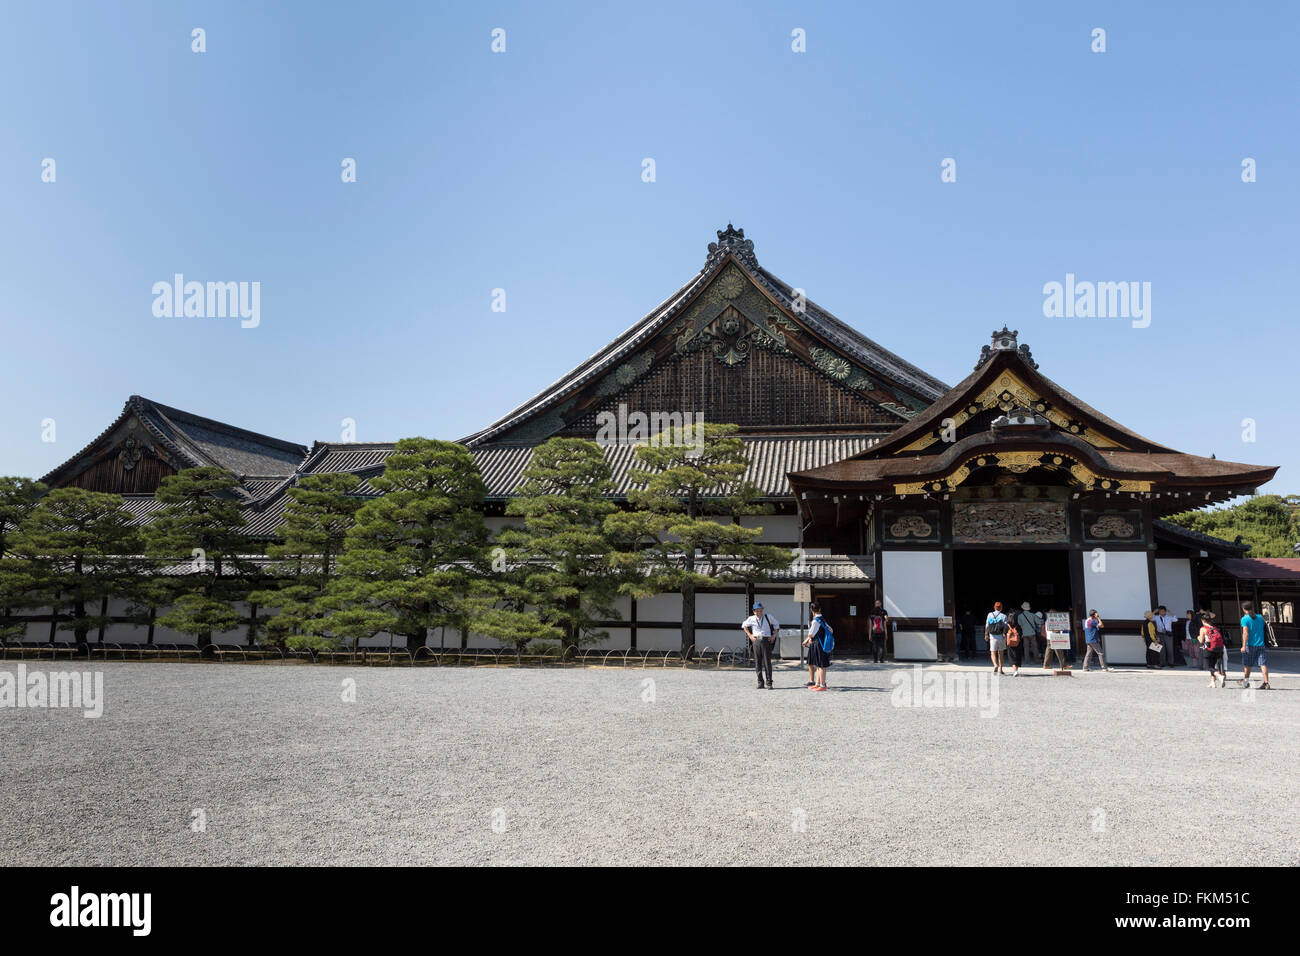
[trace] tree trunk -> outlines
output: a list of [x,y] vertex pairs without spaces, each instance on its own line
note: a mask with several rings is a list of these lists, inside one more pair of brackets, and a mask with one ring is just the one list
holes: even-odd
[[426,638],[425,632],[407,634],[407,650],[409,654],[413,655],[417,652],[418,648],[424,645]]
[[693,648],[695,643],[696,597],[694,585],[688,585],[682,588],[682,614],[681,631],[682,653],[684,657],[689,653],[693,657]]
[[[79,652],[84,650],[89,654],[88,628],[83,626],[79,626],[74,629],[74,640]],[[73,615],[75,619],[84,621],[86,614],[84,602],[79,600],[75,602]]]

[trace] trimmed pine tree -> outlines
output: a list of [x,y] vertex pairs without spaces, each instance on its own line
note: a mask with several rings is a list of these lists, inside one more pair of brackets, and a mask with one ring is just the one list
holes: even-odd
[[615,538],[636,544],[614,555],[615,565],[636,575],[621,588],[639,599],[672,590],[682,596],[681,647],[683,655],[692,653],[695,645],[696,595],[699,590],[716,588],[727,584],[758,580],[792,563],[787,549],[757,543],[762,529],[746,529],[736,521],[740,516],[761,514],[768,510],[761,502],[759,488],[743,478],[748,466],[745,449],[736,425],[706,424],[685,428],[669,428],[636,448],[637,466],[629,469],[629,480],[642,486],[627,493],[632,510],[614,513],[605,520],[606,531]]
[[21,477],[0,477],[0,640],[18,640],[23,636],[25,625],[13,617],[18,611],[35,609],[37,599],[34,592],[36,580],[31,562],[11,553],[9,545],[11,536],[35,507],[47,488],[39,482]]
[[163,479],[154,496],[161,505],[145,529],[146,550],[161,572],[156,585],[171,603],[169,611],[157,618],[157,624],[196,637],[201,650],[210,647],[214,633],[232,630],[245,620],[236,605],[248,598],[253,567],[240,556],[248,547],[243,531],[246,522],[234,491],[239,486],[235,478],[219,467],[205,466],[185,470]]
[[599,630],[599,621],[619,618],[615,605],[621,577],[610,562],[613,549],[604,520],[616,510],[610,469],[601,449],[594,441],[572,438],[552,438],[535,449],[506,514],[524,519],[521,526],[502,530],[496,538],[511,569],[506,573],[508,593],[515,598],[517,611],[532,607],[537,618],[568,646],[584,646],[609,636]]
[[346,538],[337,573],[323,602],[330,610],[328,629],[354,641],[383,632],[405,636],[410,653],[426,643],[431,629],[471,629],[476,622],[499,633],[512,621],[523,627],[527,620],[499,606],[499,592],[491,580],[489,532],[481,512],[487,492],[469,450],[457,443],[419,438],[399,440],[381,475],[371,483],[385,494],[362,505]]
[[271,569],[276,577],[274,585],[250,593],[249,601],[262,607],[275,609],[265,626],[269,635],[294,648],[323,648],[336,646],[341,638],[330,633],[326,616],[328,612],[322,601],[336,575],[346,536],[365,500],[356,494],[361,480],[354,474],[337,473],[307,476],[287,490],[280,542],[268,547],[268,555],[279,562]]
[[147,620],[147,607],[141,606],[147,581],[138,530],[119,495],[64,487],[48,492],[30,511],[10,538],[10,550],[25,563],[29,577],[28,606],[51,608],[59,630],[71,631],[78,646],[88,645],[91,635],[109,623],[108,602],[112,599],[127,599],[137,621]]

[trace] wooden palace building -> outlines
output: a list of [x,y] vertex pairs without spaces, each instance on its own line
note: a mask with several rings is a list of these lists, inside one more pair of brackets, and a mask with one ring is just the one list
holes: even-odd
[[[748,477],[760,487],[772,514],[740,521],[763,528],[763,541],[792,549],[792,568],[756,588],[701,593],[697,600],[697,647],[740,644],[739,625],[755,595],[786,625],[800,621],[794,585],[806,581],[836,622],[839,651],[851,652],[865,642],[865,613],[880,598],[895,621],[893,651],[901,659],[931,660],[953,653],[952,619],[966,609],[983,612],[994,599],[1081,614],[1096,606],[1108,621],[1108,650],[1120,663],[1132,656],[1122,634],[1135,631],[1142,612],[1162,602],[1179,614],[1194,603],[1199,577],[1217,561],[1242,557],[1244,547],[1182,530],[1161,517],[1252,492],[1277,469],[1186,455],[1141,437],[1088,406],[1041,373],[1026,347],[1006,328],[994,334],[971,375],[953,388],[884,348],[759,265],[752,242],[730,225],[710,243],[703,268],[655,309],[554,384],[462,442],[471,450],[489,491],[488,523],[496,529],[508,522],[503,512],[536,445],[556,435],[596,438],[601,412],[701,414],[706,422],[738,424],[749,456]],[[139,520],[147,522],[161,478],[194,465],[219,465],[238,477],[252,551],[275,539],[289,487],[306,475],[351,471],[362,479],[361,493],[378,493],[366,480],[380,474],[393,443],[297,443],[275,439],[132,395],[118,417],[88,446],[42,479],[48,484],[122,493]],[[609,647],[664,650],[680,646],[680,597],[667,594],[621,604],[622,620],[609,622]],[[181,635],[124,623],[107,628],[109,641],[184,642]],[[633,447],[605,447],[620,495],[626,494]],[[51,640],[49,616],[28,623],[27,641]],[[215,640],[241,644],[243,630]],[[494,643],[470,634],[465,643]]]

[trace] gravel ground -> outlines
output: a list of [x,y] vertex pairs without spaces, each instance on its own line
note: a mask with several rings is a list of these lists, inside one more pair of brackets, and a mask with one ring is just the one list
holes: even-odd
[[[894,707],[894,678],[913,679],[911,665],[842,663],[832,669],[830,693],[809,692],[797,667],[779,666],[776,691],[757,692],[749,672],[659,669],[333,668],[298,666],[94,663],[104,674],[106,709],[98,720],[67,710],[0,709],[0,833],[8,862],[28,864],[1047,864],[1300,864],[1299,687],[1297,655],[1274,653],[1274,691],[1209,690],[1202,675],[1189,671],[1126,670],[1058,678],[1037,669],[997,685],[997,716],[984,718],[977,707]],[[988,669],[944,664],[924,674],[987,675]],[[207,816],[203,833],[190,829],[196,808]],[[341,700],[347,679],[355,680],[355,703]],[[28,672],[52,665],[28,661]]]

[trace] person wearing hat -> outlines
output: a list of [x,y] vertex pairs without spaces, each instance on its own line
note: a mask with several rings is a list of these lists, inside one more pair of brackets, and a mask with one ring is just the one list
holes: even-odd
[[1035,658],[1041,656],[1042,632],[1041,622],[1038,616],[1032,612],[1030,602],[1024,601],[1016,617],[1016,623],[1021,635],[1022,647]]
[[753,650],[759,689],[764,689],[764,680],[766,677],[766,689],[772,689],[772,659],[773,643],[778,631],[779,623],[773,616],[765,612],[761,602],[755,602],[752,607],[752,614],[743,622],[742,627]]

